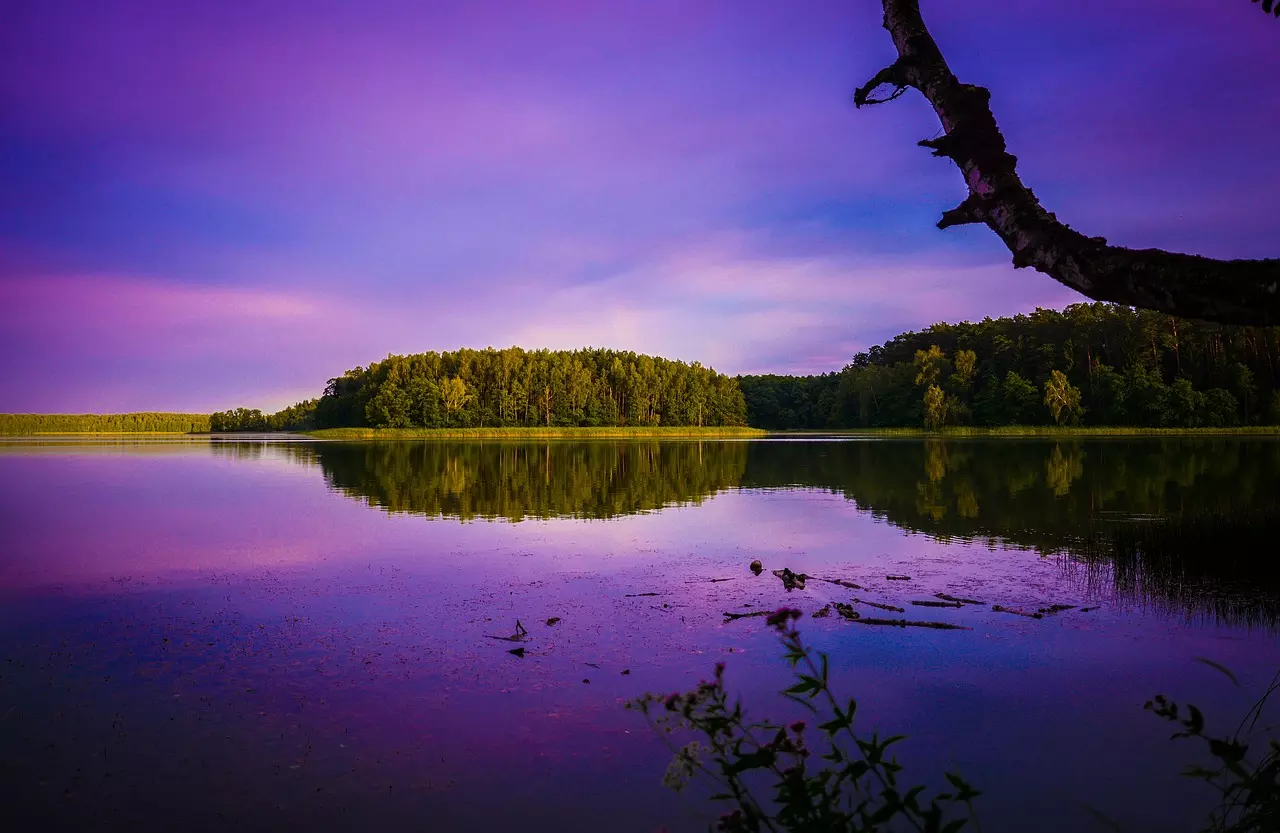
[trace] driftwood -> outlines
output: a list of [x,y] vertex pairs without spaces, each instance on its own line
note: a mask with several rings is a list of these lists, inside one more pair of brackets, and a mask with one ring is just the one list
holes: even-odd
[[972,630],[972,628],[948,623],[925,621],[916,621],[901,619],[860,618],[855,620],[858,624],[903,627],[915,627],[945,630]]
[[816,577],[818,580],[851,589],[860,590],[864,590],[865,588],[851,581],[841,579],[837,579]]
[[911,600],[910,604],[914,606],[937,608],[959,608],[964,607],[962,603],[958,601]]
[[764,610],[745,613],[740,613],[724,612],[725,622],[735,621],[741,619],[770,615],[772,611]]
[[985,605],[986,603],[982,601],[958,597],[953,596],[943,593],[935,594],[935,598],[950,602],[958,602],[962,604]]
[[1055,604],[1044,608],[1040,608],[1037,612],[1044,615],[1054,615],[1058,613],[1073,609],[1077,606],[1074,605],[1060,604]]
[[519,658],[523,658],[527,650],[523,647],[513,649],[509,650],[508,653],[513,655]]
[[1042,619],[1044,614],[1037,612],[1033,613],[1017,609],[1005,607],[997,604],[992,606],[992,610],[996,612],[1004,612],[1029,618]]
[[655,592],[642,592],[644,593],[625,594],[625,597],[629,598],[642,597],[652,597],[662,595],[661,593]]
[[853,603],[860,604],[887,611],[896,612],[900,613],[905,612],[904,608],[882,603],[875,602],[857,598],[853,598]]
[[1079,613],[1085,613],[1090,612],[1098,610],[1102,606],[1093,606],[1089,607],[1084,607],[1080,608]]
[[561,621],[561,617],[551,617],[546,620],[545,624],[548,626],[553,626]]
[[894,575],[886,575],[886,580],[897,581],[908,581],[912,580],[910,576],[902,575]]

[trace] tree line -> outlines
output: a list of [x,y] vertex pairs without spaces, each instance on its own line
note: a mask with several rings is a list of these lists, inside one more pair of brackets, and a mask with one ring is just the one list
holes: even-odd
[[0,435],[20,435],[74,433],[207,433],[210,429],[210,416],[201,414],[140,412],[119,414],[0,414]]
[[385,360],[347,371],[330,381],[315,407],[313,420],[316,427],[438,428],[548,426],[745,426],[746,406],[737,380],[700,365],[623,351],[591,349],[569,351],[527,350],[514,347],[388,356]]
[[265,414],[259,409],[238,408],[213,413],[209,417],[209,429],[213,432],[253,432],[305,430],[315,427],[314,417],[318,400],[312,399],[298,403],[271,414]]
[[1074,304],[1061,311],[1038,309],[1032,314],[955,324],[937,324],[922,331],[905,333],[859,354],[842,371],[816,376],[739,376],[751,426],[769,429],[978,426],[1067,424],[1180,428],[1280,424],[1280,328],[1236,327],[1190,320],[1113,304]]

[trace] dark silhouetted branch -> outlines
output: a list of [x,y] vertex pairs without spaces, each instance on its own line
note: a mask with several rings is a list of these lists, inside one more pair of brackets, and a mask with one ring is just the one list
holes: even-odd
[[[1221,260],[1154,249],[1137,250],[1108,245],[1103,238],[1086,236],[1069,227],[1044,208],[1016,173],[1016,158],[1010,154],[989,104],[990,92],[982,87],[961,83],[951,71],[922,19],[918,0],[883,0],[884,23],[898,51],[897,60],[855,91],[854,100],[858,107],[891,101],[908,88],[918,89],[934,108],[946,135],[919,143],[937,155],[951,159],[963,174],[970,195],[957,207],[943,214],[938,228],[982,222],[998,235],[1012,254],[1014,267],[1030,266],[1093,299],[1120,303],[1175,315],[1233,324],[1280,325],[1280,259]],[[892,87],[890,94],[876,97],[878,89]]]

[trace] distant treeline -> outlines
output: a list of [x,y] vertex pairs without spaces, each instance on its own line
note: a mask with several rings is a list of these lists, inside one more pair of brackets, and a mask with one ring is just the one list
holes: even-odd
[[0,435],[18,435],[76,433],[207,433],[210,429],[210,416],[200,414],[167,413],[129,413],[125,414],[0,414]]
[[293,405],[273,414],[265,414],[257,409],[240,408],[212,413],[208,418],[209,430],[215,432],[249,432],[305,430],[316,427],[314,423],[314,416],[318,400],[312,399]]
[[769,429],[977,426],[1064,424],[1185,428],[1280,424],[1280,328],[1227,327],[1096,302],[973,323],[937,324],[923,331],[902,334],[857,356],[841,372],[815,376],[739,376],[751,426]]
[[601,426],[745,426],[745,402],[736,380],[699,365],[615,350],[527,351],[516,347],[391,356],[366,368],[358,367],[330,381],[314,412],[317,427],[416,427]]

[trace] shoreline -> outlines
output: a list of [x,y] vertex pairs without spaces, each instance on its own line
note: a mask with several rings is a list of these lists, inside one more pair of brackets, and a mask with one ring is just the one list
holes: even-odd
[[929,429],[908,427],[851,429],[792,429],[767,432],[769,436],[814,437],[896,437],[913,438],[988,437],[1085,437],[1202,436],[1280,436],[1280,426],[1259,426],[1171,428],[1112,426],[998,426],[991,427],[954,426],[938,429]]
[[743,427],[625,426],[604,427],[368,428],[334,428],[294,431],[266,432],[66,431],[0,433],[0,440],[68,437],[103,438],[137,437],[178,438],[257,438],[267,435],[282,439],[292,437],[322,440],[477,439],[562,439],[585,438],[618,439],[636,438],[657,439],[870,438],[916,438],[1135,437],[1209,437],[1280,436],[1280,426],[1241,426],[1226,428],[1159,428],[1112,426],[1005,426],[989,427],[957,426],[935,429],[904,427],[882,428],[796,429],[774,430]]
[[406,439],[550,439],[595,438],[609,439],[646,438],[691,439],[710,438],[762,438],[770,434],[767,430],[743,427],[614,426],[610,427],[538,427],[448,428],[332,428],[298,432],[304,435],[323,440],[357,440],[364,439],[383,440]]

